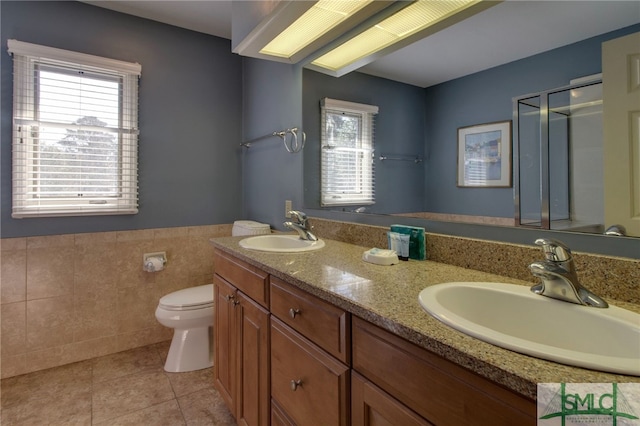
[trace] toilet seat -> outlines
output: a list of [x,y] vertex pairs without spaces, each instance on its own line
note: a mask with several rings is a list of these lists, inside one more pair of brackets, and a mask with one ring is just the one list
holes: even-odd
[[159,300],[159,307],[166,310],[175,311],[179,311],[203,309],[213,306],[213,284],[199,286],[183,289],[164,296]]

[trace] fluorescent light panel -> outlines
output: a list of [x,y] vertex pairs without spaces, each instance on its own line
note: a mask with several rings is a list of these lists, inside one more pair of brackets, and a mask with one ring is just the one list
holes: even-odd
[[312,61],[312,65],[333,71],[336,71],[390,46],[427,28],[479,2],[481,0],[419,0],[366,30],[332,50]]
[[374,0],[320,0],[305,13],[265,46],[259,53],[286,58],[290,58],[302,49],[325,34],[338,25],[348,19]]

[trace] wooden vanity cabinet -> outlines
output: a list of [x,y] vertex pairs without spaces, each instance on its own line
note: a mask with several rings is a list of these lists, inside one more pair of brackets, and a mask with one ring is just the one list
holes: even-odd
[[269,275],[265,272],[258,268],[223,252],[216,250],[214,253],[214,260],[215,274],[223,278],[250,298],[265,308],[269,310]]
[[236,331],[236,312],[233,302],[237,294],[237,289],[218,276],[214,275],[214,356],[214,383],[226,405],[233,411],[236,398],[236,356],[237,342]]
[[277,407],[274,414],[285,424],[306,425],[336,425],[345,426],[349,424],[350,371],[348,367],[329,355],[298,333],[277,319],[271,318],[271,371],[272,375],[271,398]]
[[279,279],[272,276],[270,280],[270,289],[271,313],[277,317],[283,322],[298,332],[311,340],[317,345],[339,360],[346,364],[350,363],[351,346],[350,341],[351,328],[350,315],[343,310],[300,289],[290,285]]
[[[268,275],[250,265],[216,251],[215,259],[214,294],[215,305],[214,312],[214,331],[215,335],[214,356],[214,383],[239,425],[256,426],[268,426],[270,421],[270,398],[269,394],[270,382],[269,362],[270,350],[269,312],[262,304],[268,304]],[[257,301],[243,292],[254,294],[261,301]]]
[[215,269],[214,282],[215,318],[214,329],[214,383],[239,425],[255,426],[328,425],[380,426],[389,425],[426,426],[468,425],[517,426],[536,425],[536,403],[456,364],[347,312],[226,253],[216,250],[214,260]]
[[352,371],[352,426],[393,426],[397,425],[410,426],[434,426],[371,382],[357,373]]
[[[523,426],[536,424],[536,402],[518,395],[447,360],[367,322],[354,317],[352,331],[352,353],[353,369],[366,379],[363,386],[354,380],[353,399],[354,425],[371,424],[367,421],[357,421],[375,396],[357,393],[367,392],[366,382],[369,381],[382,391],[388,402],[392,399],[436,425],[462,425]],[[373,424],[386,424],[382,422]]]
[[278,425],[350,425],[350,314],[320,299],[271,276],[271,371],[272,423]]

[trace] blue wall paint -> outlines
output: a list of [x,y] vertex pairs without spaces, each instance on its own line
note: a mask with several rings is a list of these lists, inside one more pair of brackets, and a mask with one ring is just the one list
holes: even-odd
[[[354,72],[338,79],[308,70],[303,73],[303,101],[305,126],[309,135],[309,145],[305,154],[305,207],[319,209],[319,99],[327,97],[380,105],[381,109],[376,122],[376,153],[417,153],[426,157],[422,167],[412,168],[408,163],[398,164],[376,162],[376,204],[371,210],[376,213],[422,211],[502,217],[514,217],[513,188],[457,188],[457,129],[464,126],[511,120],[513,97],[570,84],[571,79],[601,72],[601,42],[640,30],[640,25],[629,27],[425,89],[415,87]],[[425,117],[415,117],[419,112]],[[424,139],[416,136],[425,134]]]
[[[291,200],[295,209],[302,209],[303,167],[303,153],[288,153],[284,146],[281,139],[277,137],[270,137],[257,142],[249,148],[242,148],[243,152],[242,172],[244,193],[243,198],[243,210],[244,218],[268,223],[274,228],[284,230],[282,224],[285,219],[285,200]],[[296,127],[303,129],[302,120],[302,70],[299,66],[250,58],[243,58],[243,139],[246,141],[289,128]]]
[[[531,57],[425,89],[425,132],[424,147],[427,158],[425,179],[426,211],[513,217],[514,211],[512,189],[476,189],[456,188],[457,129],[464,126],[512,119],[512,97],[566,85],[572,78],[601,73],[601,45],[603,41],[640,31],[640,25],[635,25]],[[430,221],[414,218],[402,218],[404,224],[425,227],[431,232],[531,245],[535,239],[541,237],[556,238],[565,242],[577,251],[638,258],[640,238],[614,238],[595,235],[456,223]],[[310,204],[308,214],[329,219],[384,226],[397,221],[393,216],[367,215],[321,210]],[[305,74],[305,100],[307,96],[307,80]],[[484,209],[478,211],[478,205],[486,205]],[[349,94],[355,97],[364,95],[356,93]],[[338,79],[332,83],[338,85]]]
[[[140,143],[141,213],[134,216],[11,220],[10,216],[11,60],[6,54],[0,54],[1,77],[0,180],[2,238],[6,237],[223,223],[242,217],[263,221],[281,229],[285,199],[294,200],[294,208],[301,208],[303,197],[303,156],[288,154],[277,139],[257,144],[249,150],[239,148],[239,142],[302,123],[302,70],[294,66],[238,57],[230,53],[230,41],[184,30],[75,2],[17,2],[1,1],[1,42],[4,50],[9,38],[142,63],[140,124],[143,132]],[[588,40],[573,47],[582,45],[583,53],[560,50],[545,53],[537,59],[558,60],[564,65],[557,69],[545,63],[534,72],[527,67],[531,58],[424,90],[428,97],[422,106],[426,135],[419,136],[429,160],[425,182],[440,186],[440,180],[455,183],[455,173],[445,167],[444,174],[454,173],[443,179],[429,169],[455,158],[456,129],[461,126],[511,118],[511,97],[564,84],[577,75],[562,70],[589,54],[594,61],[580,75],[600,72],[599,49]],[[481,238],[527,243],[535,236],[558,233],[470,225],[452,224],[406,219],[407,223],[426,226],[432,231]],[[563,233],[555,238],[563,238],[577,250],[636,257],[638,239],[616,239]],[[358,222],[384,224],[385,216],[341,214],[317,210],[309,212],[318,216]],[[640,30],[638,25],[605,36],[611,38]],[[526,84],[512,80],[519,72],[528,77]],[[348,90],[334,94],[319,94],[338,98]],[[475,202],[466,196],[464,205]]]
[[512,99],[518,96],[568,85],[571,79],[601,73],[601,42],[639,31],[640,24],[626,28],[553,50],[435,86],[426,89],[426,148],[428,152],[428,161],[426,178],[427,210],[435,212],[507,217],[514,217],[513,188],[460,188],[456,187],[457,129],[466,126],[512,119]]
[[[390,157],[418,156],[424,158],[424,135],[425,127],[424,90],[417,87],[359,73],[352,73],[336,78],[310,70],[303,70],[303,96],[304,122],[308,138],[308,144],[305,151],[305,192],[305,208],[320,208],[320,100],[325,97],[353,102],[376,105],[380,108],[375,120],[375,184],[376,204],[366,207],[370,213],[424,212],[424,186],[425,162],[419,163],[408,161],[379,160],[381,153]],[[356,207],[345,207],[346,210],[352,210]]]
[[[241,215],[241,154],[239,149],[242,127],[242,63],[239,57],[231,53],[230,41],[114,12],[77,2],[19,2],[1,1],[1,8],[1,145],[0,149],[1,237],[12,237],[229,223]],[[9,38],[133,62],[141,63],[139,122],[140,126],[139,153],[140,210],[138,215],[29,219],[11,219],[11,156],[12,60],[6,53],[6,43]]]

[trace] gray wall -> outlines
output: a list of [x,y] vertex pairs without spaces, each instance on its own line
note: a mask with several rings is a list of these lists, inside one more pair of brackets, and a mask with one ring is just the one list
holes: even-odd
[[[77,2],[23,2],[1,1],[1,90],[0,167],[0,225],[2,237],[12,237],[229,223],[241,216],[241,151],[239,147],[242,128],[242,59],[231,53],[230,41],[142,19]],[[7,41],[10,37],[18,40],[122,60],[141,63],[139,122],[140,126],[139,159],[140,208],[138,215],[27,219],[11,219],[12,58],[6,53]]]
[[[249,148],[243,148],[242,172],[244,193],[243,198],[244,218],[271,224],[273,228],[283,230],[282,224],[285,219],[285,200],[291,200],[294,209],[302,209],[303,167],[303,153],[289,153],[284,147],[281,139],[277,137],[269,137],[260,140]],[[293,127],[302,128],[302,71],[300,67],[288,64],[249,58],[243,58],[243,140],[247,141]]]
[[[287,153],[277,138],[265,140],[248,149],[238,147],[240,142],[292,126],[302,126],[302,71],[299,67],[253,59],[242,59],[231,53],[230,41],[113,12],[77,2],[19,2],[1,1],[1,40],[3,51],[9,38],[141,63],[143,68],[140,86],[140,214],[132,216],[106,216],[81,218],[11,219],[11,134],[12,60],[6,53],[0,54],[1,79],[0,108],[0,225],[2,237],[9,237],[227,223],[239,218],[258,219],[282,230],[284,200],[291,199],[295,208],[303,208],[303,155]],[[512,195],[510,190],[476,190],[476,196],[455,187],[455,160],[457,127],[474,124],[511,119],[511,97],[562,85],[577,76],[600,72],[600,41],[640,30],[638,25],[620,31],[420,91],[427,95],[422,110],[425,136],[418,130],[410,135],[425,143],[426,167],[425,192],[431,196],[428,207],[436,212],[448,203],[464,212],[476,197],[493,200],[512,216]],[[544,232],[468,225],[428,223],[431,231],[518,242],[528,242]],[[629,256],[637,252],[637,238],[623,245],[604,237],[562,234],[576,249]],[[384,217],[318,211],[310,213],[325,217],[356,221],[366,220],[382,224]],[[340,97],[341,92],[315,95]],[[406,186],[401,182],[393,187],[399,190]],[[405,122],[396,120],[395,124],[399,129]],[[365,102],[361,97],[346,100]],[[393,82],[379,81],[380,87]],[[352,78],[364,77],[356,72]]]
[[[461,127],[492,122],[512,120],[513,97],[567,85],[572,79],[601,72],[601,42],[640,30],[640,24],[630,27],[424,89],[355,72],[338,78],[307,70],[303,71],[303,93],[304,123],[308,136],[304,168],[305,177],[304,200],[306,208],[320,208],[319,195],[320,182],[319,157],[320,113],[319,100],[324,97],[380,105],[380,112],[376,118],[376,203],[368,210],[373,213],[391,213],[425,211],[444,213],[502,217],[514,217],[513,188],[461,188],[457,186],[457,130]],[[416,167],[408,162],[380,162],[377,158],[380,154],[416,154],[424,157],[425,161]]]
[[[640,25],[635,25],[557,49],[424,89],[425,97],[425,136],[423,143],[427,160],[424,179],[426,207],[427,211],[494,216],[514,217],[513,188],[497,189],[457,188],[456,183],[457,131],[459,127],[512,119],[512,97],[567,85],[572,78],[601,73],[601,45],[603,41],[640,31]],[[536,238],[544,237],[560,239],[577,251],[596,253],[637,258],[640,254],[640,238],[614,238],[597,235],[547,231],[528,229],[430,221],[413,218],[403,218],[402,223],[415,226],[424,226],[430,232],[532,245]],[[336,212],[310,207],[308,213],[323,218],[383,226],[397,222],[397,217]],[[359,73],[354,73],[352,78],[364,78]],[[404,187],[397,183],[398,190]]]
[[466,126],[512,119],[512,99],[518,96],[568,85],[571,79],[601,73],[601,42],[639,31],[640,24],[586,40],[438,85],[426,89],[427,130],[425,143],[428,154],[426,178],[427,209],[434,212],[513,217],[513,188],[457,188],[456,183],[457,129]]
[[[404,158],[408,156],[424,158],[425,109],[424,89],[417,87],[355,72],[336,78],[310,70],[303,70],[303,99],[304,123],[308,138],[305,156],[305,206],[320,209],[320,100],[326,97],[353,102],[375,105],[379,106],[379,112],[375,119],[375,186],[376,204],[367,207],[367,211],[373,213],[385,213],[417,212],[425,210],[424,184],[425,162],[419,163],[408,161],[379,160],[380,155]],[[359,206],[345,207],[350,210]]]

